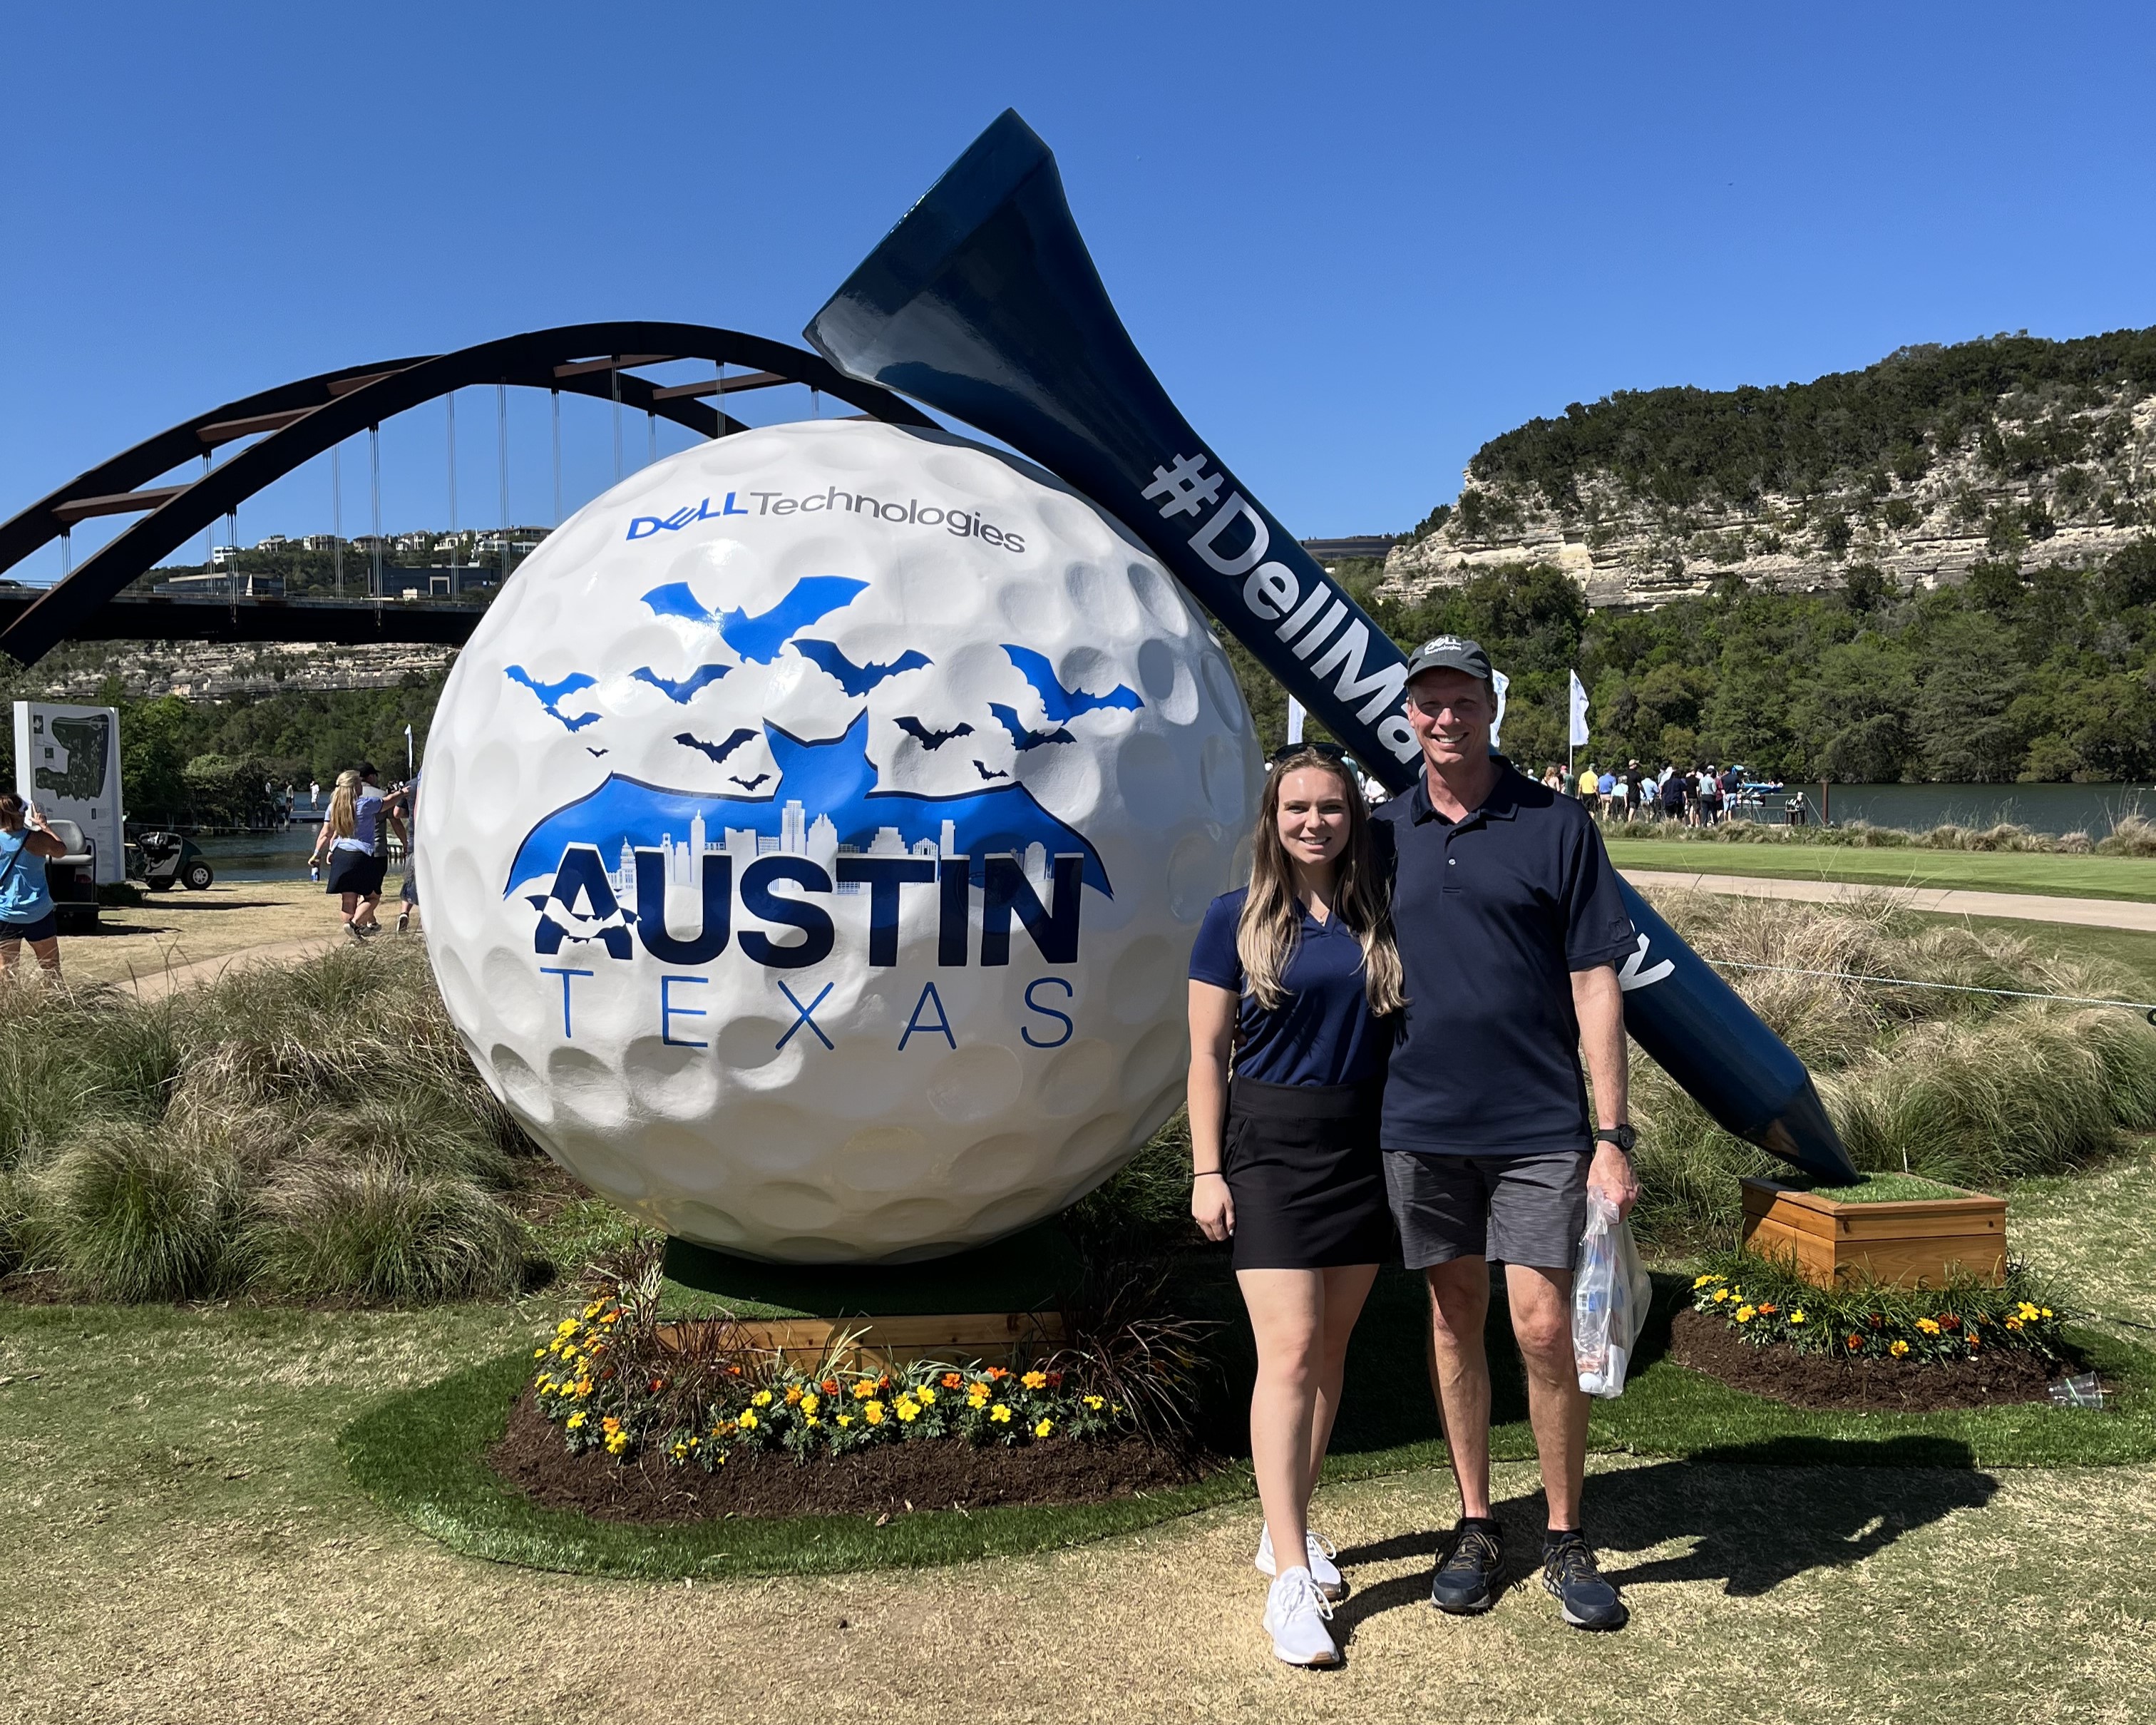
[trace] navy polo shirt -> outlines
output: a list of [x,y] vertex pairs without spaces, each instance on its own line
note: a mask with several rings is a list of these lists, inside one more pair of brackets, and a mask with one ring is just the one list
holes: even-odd
[[1235,940],[1247,887],[1214,899],[1195,939],[1189,968],[1190,979],[1236,992],[1240,996],[1234,1067],[1235,1076],[1265,1083],[1301,1086],[1349,1086],[1383,1077],[1393,1023],[1372,1013],[1367,1002],[1360,939],[1336,913],[1322,924],[1301,907],[1301,935],[1281,976],[1286,998],[1277,1009],[1265,1009],[1247,990]]
[[1386,1081],[1381,1141],[1386,1148],[1429,1153],[1504,1155],[1588,1150],[1592,1142],[1570,973],[1621,961],[1637,944],[1612,864],[1585,806],[1531,781],[1501,759],[1499,778],[1484,804],[1455,824],[1431,807],[1425,777],[1374,813],[1375,839],[1393,879],[1392,913],[1409,1002]]

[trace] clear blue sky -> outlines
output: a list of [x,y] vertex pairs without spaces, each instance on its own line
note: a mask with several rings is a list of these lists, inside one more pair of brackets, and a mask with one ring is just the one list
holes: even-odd
[[[1012,104],[1056,150],[1076,214],[1126,321],[1184,412],[1283,519],[1304,535],[1401,530],[1450,495],[1474,448],[1518,421],[1621,388],[1789,381],[1867,363],[1901,344],[2023,328],[2056,337],[2156,323],[2155,14],[2146,6],[1124,5],[375,4],[12,7],[0,29],[0,516],[150,430],[254,388],[336,366],[581,319],[645,316],[709,321],[787,338],[983,125]],[[445,501],[439,407],[384,430],[384,525],[440,525]],[[310,470],[242,511],[241,539],[327,525],[326,473]],[[492,400],[461,404],[462,519],[496,518]],[[542,398],[515,417],[512,516],[551,518]],[[594,406],[568,434],[571,506],[611,479],[611,436]],[[365,531],[364,457],[346,456],[344,529]]]

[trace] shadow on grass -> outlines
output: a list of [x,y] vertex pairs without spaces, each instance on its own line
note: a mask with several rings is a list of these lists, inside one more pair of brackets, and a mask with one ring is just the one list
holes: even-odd
[[[1586,1523],[1608,1579],[1619,1586],[1649,1583],[1718,1581],[1726,1596],[1757,1599],[1807,1571],[1845,1568],[1868,1559],[1904,1535],[1961,1511],[1982,1509],[1999,1487],[1994,1477],[1975,1469],[1965,1445],[1912,1435],[1881,1440],[1840,1466],[1784,1470],[1773,1445],[1700,1453],[1686,1460],[1594,1474],[1589,1480]],[[1499,1586],[1538,1588],[1544,1502],[1538,1491],[1499,1502],[1492,1509],[1505,1529],[1507,1551]],[[1358,1591],[1335,1609],[1335,1636],[1351,1637],[1358,1625],[1387,1611],[1429,1607],[1430,1570],[1418,1569]],[[1424,1529],[1341,1551],[1342,1566],[1420,1558],[1434,1566],[1445,1532]],[[1687,1542],[1691,1548],[1681,1554],[1625,1563],[1620,1555]]]

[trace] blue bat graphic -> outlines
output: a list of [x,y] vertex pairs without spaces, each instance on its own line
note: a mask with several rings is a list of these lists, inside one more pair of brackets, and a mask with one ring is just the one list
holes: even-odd
[[780,771],[778,790],[758,798],[681,792],[613,773],[598,789],[541,820],[519,847],[503,892],[552,877],[567,845],[592,845],[611,864],[623,847],[654,848],[664,834],[684,835],[694,817],[702,814],[709,834],[743,828],[762,837],[783,837],[788,803],[799,803],[811,823],[828,816],[837,842],[866,850],[884,828],[894,828],[908,850],[925,839],[940,843],[945,822],[952,825],[957,853],[973,858],[975,884],[985,880],[984,860],[990,855],[1021,855],[1036,841],[1050,855],[1082,855],[1084,884],[1111,897],[1113,891],[1099,855],[1086,837],[1043,807],[1021,783],[1011,781],[955,795],[933,796],[877,787],[877,769],[866,753],[870,721],[864,711],[839,737],[805,742],[767,722],[763,731]]
[[771,664],[793,634],[850,603],[868,584],[855,578],[813,575],[799,579],[770,610],[752,617],[742,608],[713,613],[701,604],[686,583],[667,583],[644,594],[642,600],[656,615],[678,617],[716,627],[726,644],[745,660]]
[[676,681],[664,677],[649,666],[639,667],[631,673],[632,679],[644,681],[660,691],[677,704],[685,704],[701,690],[724,677],[734,666],[711,664],[700,666],[685,680]]
[[1060,724],[1078,715],[1098,709],[1138,710],[1143,704],[1138,695],[1120,683],[1103,696],[1063,687],[1045,656],[1034,650],[1005,643],[1004,651],[1038,694],[1047,718]]
[[1021,722],[1014,709],[1002,703],[988,703],[988,711],[1007,731],[1015,748],[1021,752],[1050,743],[1069,743],[1075,741],[1074,734],[1060,726],[1051,731],[1033,731]]
[[755,739],[758,733],[753,729],[737,728],[721,742],[716,743],[698,737],[690,732],[678,733],[674,739],[677,743],[697,750],[708,757],[716,763],[723,763],[730,755],[745,743]]
[[890,664],[870,663],[855,665],[832,643],[812,639],[798,639],[790,643],[796,653],[813,662],[837,680],[849,697],[865,696],[885,680],[907,671],[931,666],[934,662],[916,650],[907,649]]
[[506,676],[528,689],[537,697],[544,711],[572,733],[598,721],[602,715],[593,713],[572,716],[564,715],[558,709],[557,703],[565,697],[595,685],[597,679],[583,673],[573,673],[553,684],[541,684],[520,665],[513,665],[506,668]]

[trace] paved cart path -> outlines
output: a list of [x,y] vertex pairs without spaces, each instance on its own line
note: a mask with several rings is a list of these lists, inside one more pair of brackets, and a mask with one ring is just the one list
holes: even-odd
[[2156,932],[2156,904],[2129,901],[2085,899],[2015,893],[1840,882],[1816,880],[1623,869],[1621,872],[1635,886],[1680,888],[1727,895],[1807,902],[1838,903],[1884,895],[1907,909],[1928,912],[2025,920]]

